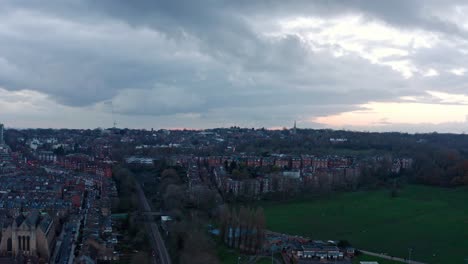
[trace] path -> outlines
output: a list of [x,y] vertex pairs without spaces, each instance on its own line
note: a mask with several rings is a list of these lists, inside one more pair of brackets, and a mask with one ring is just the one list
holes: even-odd
[[390,256],[382,254],[359,249],[359,251],[367,255],[373,256],[385,259],[396,261],[404,263],[413,264],[428,264],[426,263],[412,260],[410,261],[406,259]]

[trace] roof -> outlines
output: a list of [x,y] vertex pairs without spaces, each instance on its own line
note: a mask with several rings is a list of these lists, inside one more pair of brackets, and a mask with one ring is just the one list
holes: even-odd
[[52,221],[52,219],[48,214],[44,214],[46,215],[43,215],[42,221],[40,222],[39,226],[42,231],[47,234],[48,229]]
[[128,217],[128,214],[126,213],[119,213],[117,214],[113,214],[112,213],[111,218],[118,219],[124,219]]
[[46,234],[48,228],[53,220],[52,219],[48,214],[43,214],[41,215],[38,210],[32,210],[28,213],[23,213],[17,216],[14,220],[16,223],[17,228],[18,227],[25,223],[28,227],[37,227],[41,228]]
[[19,216],[15,218],[16,225],[19,226],[20,226],[25,219],[25,218],[21,213]]
[[29,227],[30,225],[31,227],[34,226],[34,228],[37,224],[39,219],[39,212],[36,210],[32,210],[28,215],[26,219],[26,223],[27,223]]

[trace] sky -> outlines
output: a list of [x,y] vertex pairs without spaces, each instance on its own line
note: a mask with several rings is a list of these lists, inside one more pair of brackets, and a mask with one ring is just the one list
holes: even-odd
[[206,128],[235,126],[265,128],[291,127],[296,119],[298,128],[326,128],[368,131],[439,132],[463,133],[468,131],[468,16],[467,1],[405,0],[380,1],[370,0],[323,1],[243,0],[236,1],[208,0],[193,1],[115,0],[27,0],[2,0],[0,4],[0,119],[7,127],[78,128],[111,127],[115,119],[118,127],[139,128]]

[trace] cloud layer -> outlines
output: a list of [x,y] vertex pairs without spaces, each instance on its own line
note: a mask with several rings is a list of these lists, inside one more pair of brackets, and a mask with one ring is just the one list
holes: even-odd
[[[322,124],[341,127],[356,127],[344,121],[335,125],[336,116],[357,115],[363,129],[380,129],[374,119],[389,120],[388,130],[404,130],[420,121],[434,125],[429,128],[437,130],[437,125],[460,121],[449,116],[443,120],[428,120],[419,104],[435,104],[438,111],[452,111],[449,105],[459,104],[456,98],[467,97],[468,21],[464,15],[468,7],[463,1],[355,1],[207,1],[202,3],[195,1],[92,1],[88,0],[62,1],[19,1],[2,1],[0,12],[0,118],[12,126],[31,127],[80,127],[111,126],[112,112],[122,127],[193,127],[198,128],[237,125],[261,127],[275,127],[289,125],[296,119],[302,127],[315,127],[318,120]],[[396,115],[399,101],[405,103],[409,97],[415,102],[414,116],[401,123]],[[448,103],[428,92],[443,93],[451,98]],[[383,111],[367,106],[386,103],[388,107]],[[74,113],[76,122],[55,113]],[[363,109],[374,112],[372,120],[359,112]],[[458,108],[457,116],[466,116],[465,108]],[[462,132],[460,126],[453,126],[453,132]]]

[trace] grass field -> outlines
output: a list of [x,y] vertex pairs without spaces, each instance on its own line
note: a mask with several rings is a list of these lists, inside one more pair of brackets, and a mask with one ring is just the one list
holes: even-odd
[[391,198],[388,191],[355,192],[336,195],[331,198],[309,201],[278,203],[266,203],[262,204],[265,210],[268,228],[271,230],[290,234],[306,236],[313,239],[334,240],[346,239],[352,243],[355,247],[379,253],[383,253],[404,258],[408,256],[408,248],[413,248],[412,259],[432,263],[464,263],[464,259],[468,256],[468,188],[449,189],[418,186],[407,186],[399,194],[398,198]]
[[226,264],[237,264],[238,262],[238,257],[242,256],[236,251],[228,248],[222,245],[219,245],[217,250],[218,252],[218,256],[221,263]]
[[[250,260],[251,256],[247,256],[245,255],[239,254],[239,252],[235,250],[227,248],[226,246],[220,245],[219,245],[217,249],[220,262],[220,263],[225,264],[234,264],[241,263],[239,264],[248,263],[253,263]],[[271,258],[259,257],[255,263],[256,264],[271,264]],[[240,258],[238,263],[238,260],[239,256]]]
[[371,256],[365,255],[361,255],[356,257],[353,259],[353,264],[359,264],[361,260],[362,261],[375,261],[379,263],[380,264],[404,264],[401,262],[393,261]]

